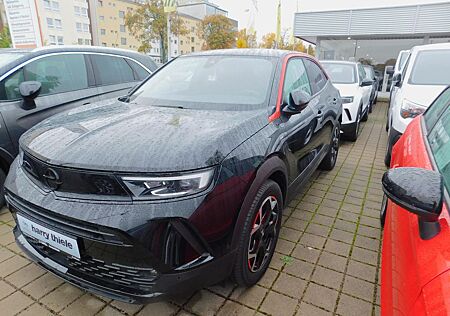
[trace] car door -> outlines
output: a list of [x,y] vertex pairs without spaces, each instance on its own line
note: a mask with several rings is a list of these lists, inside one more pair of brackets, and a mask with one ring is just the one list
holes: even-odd
[[95,54],[91,54],[90,57],[93,66],[95,79],[98,87],[98,96],[100,100],[104,100],[116,98],[127,94],[127,93],[150,73],[130,59],[115,55]]
[[[2,105],[0,111],[4,121],[15,150],[14,155],[17,154],[18,145],[17,140],[25,131],[46,118],[65,110],[97,101],[97,89],[94,84],[91,68],[84,54],[80,53],[64,53],[41,56],[22,65],[11,74],[0,82],[0,97]],[[32,109],[26,109],[22,108],[23,101],[18,88],[20,83],[25,81],[38,81],[42,85],[40,94],[35,100],[36,107]]]
[[[281,134],[286,136],[286,147],[287,145],[286,155],[289,167],[289,180],[292,189],[296,191],[302,183],[302,180],[307,179],[314,170],[311,166],[316,159],[317,155],[318,139],[319,134],[317,131],[317,97],[311,100],[307,107],[300,113],[286,117],[280,125]],[[290,93],[295,90],[302,90],[312,97],[312,92],[311,87],[305,66],[301,57],[296,57],[289,60],[286,67],[283,90],[283,102],[284,106],[290,102]]]
[[327,77],[317,63],[311,59],[305,57],[304,62],[306,67],[311,87],[314,101],[311,105],[315,114],[316,125],[317,143],[318,149],[321,149],[325,144],[329,144],[332,137],[332,133],[335,119],[336,119],[336,113],[334,110],[338,102],[338,98],[339,96],[337,92],[328,81]]

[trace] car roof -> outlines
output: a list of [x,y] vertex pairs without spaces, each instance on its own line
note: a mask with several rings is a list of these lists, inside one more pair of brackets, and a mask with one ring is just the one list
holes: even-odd
[[319,62],[324,63],[330,63],[343,64],[356,65],[360,63],[356,62],[348,61],[330,60],[322,60]]
[[431,44],[416,46],[412,48],[411,52],[427,51],[436,50],[449,50],[450,48],[450,43],[439,43],[435,44]]
[[278,49],[268,49],[260,48],[256,49],[227,49],[213,50],[191,53],[183,56],[251,56],[272,57],[281,58],[287,55],[292,54],[296,54],[300,55],[309,56],[307,54],[295,51],[282,50]]
[[[49,46],[38,48],[31,50],[21,50],[7,49],[11,52],[19,52],[26,53],[25,55],[0,68],[0,75],[4,74],[4,73],[28,60],[42,55],[72,52],[102,53],[107,54],[118,55],[134,59],[140,62],[152,72],[158,68],[156,64],[150,56],[129,50],[112,48],[91,46],[75,45],[71,46],[67,44],[62,46]],[[2,50],[2,52],[6,52],[6,50]]]

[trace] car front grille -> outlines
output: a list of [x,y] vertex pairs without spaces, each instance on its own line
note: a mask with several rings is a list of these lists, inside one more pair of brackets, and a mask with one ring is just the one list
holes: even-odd
[[38,159],[28,153],[24,152],[21,166],[30,179],[44,190],[52,190],[57,193],[70,193],[82,195],[90,195],[114,197],[125,199],[130,199],[130,195],[113,174],[105,172],[96,172],[71,168],[56,166],[49,164]]

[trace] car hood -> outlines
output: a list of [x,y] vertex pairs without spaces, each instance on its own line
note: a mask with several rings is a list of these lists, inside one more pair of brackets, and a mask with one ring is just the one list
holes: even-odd
[[21,137],[20,142],[21,148],[32,155],[50,164],[78,168],[122,172],[164,172],[190,170],[219,164],[229,153],[243,142],[268,124],[267,112],[263,109],[248,111],[228,111],[180,109],[123,103],[115,101],[81,107],[59,114],[44,121],[32,128]]
[[423,106],[426,107],[430,106],[431,104],[446,87],[447,86],[441,85],[415,85],[405,84],[401,87],[403,98]]
[[344,97],[353,96],[357,93],[359,86],[356,84],[333,84],[339,91],[341,96]]

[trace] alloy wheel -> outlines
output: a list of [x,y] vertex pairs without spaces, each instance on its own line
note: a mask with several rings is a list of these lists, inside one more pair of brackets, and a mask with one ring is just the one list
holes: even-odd
[[340,134],[340,129],[336,127],[334,130],[333,135],[331,146],[331,159],[333,163],[334,165],[334,163],[337,158],[339,148]]
[[279,215],[279,209],[277,199],[273,196],[268,196],[262,203],[255,215],[251,229],[248,250],[248,267],[250,271],[254,273],[259,271],[266,263],[271,254],[272,246],[275,241],[277,234]]

